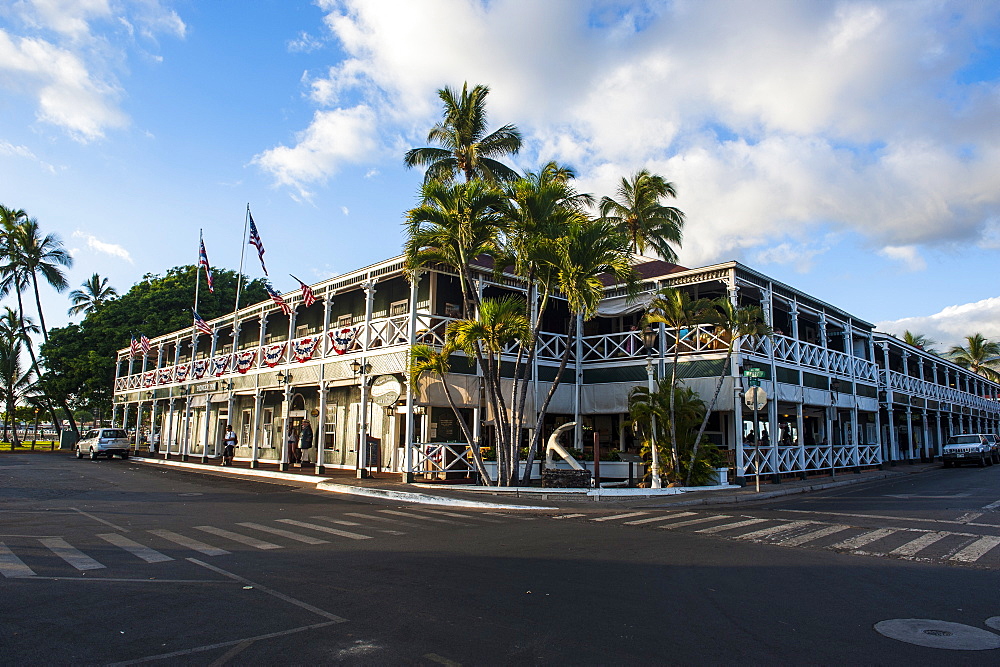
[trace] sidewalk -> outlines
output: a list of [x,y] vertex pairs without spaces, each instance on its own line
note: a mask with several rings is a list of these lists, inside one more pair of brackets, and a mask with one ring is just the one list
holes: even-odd
[[923,472],[940,467],[940,463],[909,463],[856,473],[839,471],[836,476],[818,475],[805,479],[785,479],[778,484],[766,483],[762,477],[759,493],[751,479],[746,487],[733,486],[656,489],[545,489],[538,487],[479,487],[446,483],[419,482],[405,485],[398,474],[382,472],[364,479],[357,479],[354,470],[328,469],[321,475],[316,474],[313,466],[279,471],[277,464],[264,463],[252,470],[247,462],[237,462],[232,466],[222,467],[216,458],[202,464],[200,457],[193,457],[186,462],[141,454],[130,459],[143,464],[166,466],[209,474],[230,475],[250,479],[276,479],[313,486],[319,490],[349,495],[384,498],[401,502],[513,510],[554,510],[567,507],[580,508],[586,507],[661,508],[680,506],[744,503],[850,485]]

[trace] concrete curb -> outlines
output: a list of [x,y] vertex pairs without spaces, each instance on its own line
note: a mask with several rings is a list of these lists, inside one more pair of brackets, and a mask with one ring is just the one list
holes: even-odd
[[404,502],[452,506],[512,510],[559,510],[555,507],[514,505],[463,499],[419,493],[373,488],[352,486],[326,481],[317,484],[317,488],[321,490],[344,494],[383,498]]
[[321,483],[333,479],[326,477],[304,479],[300,474],[266,470],[239,468],[232,468],[221,466],[210,466],[206,464],[139,457],[133,455],[128,460],[148,464],[194,470],[199,470],[212,473],[277,479],[307,483]]

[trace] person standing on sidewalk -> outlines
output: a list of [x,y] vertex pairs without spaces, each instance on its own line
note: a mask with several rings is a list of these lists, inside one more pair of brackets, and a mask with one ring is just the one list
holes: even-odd
[[301,422],[298,445],[300,457],[298,462],[307,464],[311,462],[311,450],[313,446],[313,433],[310,422],[306,419]]
[[231,425],[227,425],[223,440],[223,455],[222,466],[232,466],[235,453],[235,449],[238,441],[234,431]]

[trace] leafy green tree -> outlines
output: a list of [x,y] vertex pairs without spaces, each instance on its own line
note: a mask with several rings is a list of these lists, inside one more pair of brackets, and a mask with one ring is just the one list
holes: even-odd
[[[654,440],[659,460],[669,462],[661,472],[670,482],[677,483],[689,478],[693,483],[703,483],[711,472],[717,453],[713,446],[696,447],[696,426],[703,418],[707,408],[701,398],[690,388],[673,386],[667,377],[658,379],[652,392],[646,387],[636,387],[630,392],[629,403],[630,425],[637,429],[641,439],[643,453],[651,454]],[[679,434],[679,441],[667,443],[661,439],[653,437],[653,430],[656,423],[665,423]],[[673,457],[673,449],[677,448],[677,458]]]
[[6,418],[4,426],[6,439],[8,422],[14,422],[10,441],[13,449],[18,447],[18,438],[16,424],[16,409],[18,402],[28,395],[34,388],[35,375],[32,369],[24,369],[21,360],[21,350],[22,344],[19,338],[12,339],[0,339],[0,399],[4,405]]
[[639,171],[630,179],[623,178],[616,192],[618,199],[603,197],[599,205],[601,216],[620,227],[629,237],[633,251],[643,255],[649,246],[668,262],[676,263],[677,257],[673,246],[681,246],[684,215],[679,209],[663,205],[662,200],[667,197],[676,198],[675,186],[663,178],[644,169]]
[[[42,347],[42,360],[47,370],[41,384],[50,395],[65,398],[72,410],[84,409],[108,415],[111,407],[117,351],[129,345],[131,335],[141,333],[153,337],[192,327],[192,308],[197,268],[192,265],[170,268],[165,275],[147,274],[126,293],[87,315],[81,323],[51,330],[49,341]],[[207,320],[233,313],[238,273],[225,269],[214,269],[215,293],[201,292],[198,313]],[[245,277],[241,302],[254,303],[268,299],[262,280],[248,281]]]
[[1000,381],[1000,343],[988,340],[980,332],[965,337],[966,345],[955,345],[948,352],[948,357],[955,363],[973,372],[993,381]]
[[82,284],[82,289],[73,290],[69,295],[72,305],[68,311],[69,316],[86,315],[95,311],[108,301],[117,297],[118,293],[116,289],[110,285],[108,278],[102,278],[95,272],[91,277]]
[[440,147],[414,148],[405,154],[404,161],[407,167],[426,166],[425,182],[432,180],[450,181],[460,172],[467,182],[476,179],[492,183],[515,180],[519,175],[497,159],[516,154],[521,148],[521,135],[515,125],[506,125],[492,132],[487,130],[486,98],[490,89],[484,85],[477,85],[470,91],[466,82],[460,93],[448,86],[437,91],[444,107],[443,119],[430,130],[427,141]]

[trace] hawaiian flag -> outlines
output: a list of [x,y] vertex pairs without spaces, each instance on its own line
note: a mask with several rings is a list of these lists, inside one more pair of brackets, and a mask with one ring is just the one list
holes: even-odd
[[249,234],[250,238],[248,244],[253,245],[257,250],[260,261],[265,275],[269,275],[268,274],[264,261],[264,255],[265,251],[263,243],[260,237],[256,226],[248,207],[249,225]]
[[204,267],[208,287],[210,291],[214,293],[214,283],[212,274],[203,239],[200,236],[199,267]]
[[286,315],[290,315],[292,311],[289,305],[284,300],[281,295],[276,292],[271,284],[265,281],[265,288],[273,302],[281,308],[282,312]]
[[202,319],[196,311],[193,311],[194,321],[194,325],[197,330],[207,335],[212,335],[214,332],[213,328],[204,320]]
[[134,335],[131,336],[130,351],[130,356],[133,357],[138,356],[140,352],[140,345]]
[[317,299],[310,287],[293,275],[288,274],[300,284],[302,295],[303,303],[307,308],[313,305],[317,300]]
[[145,334],[141,334],[139,344],[143,354],[147,354],[151,348],[151,342],[149,338]]

